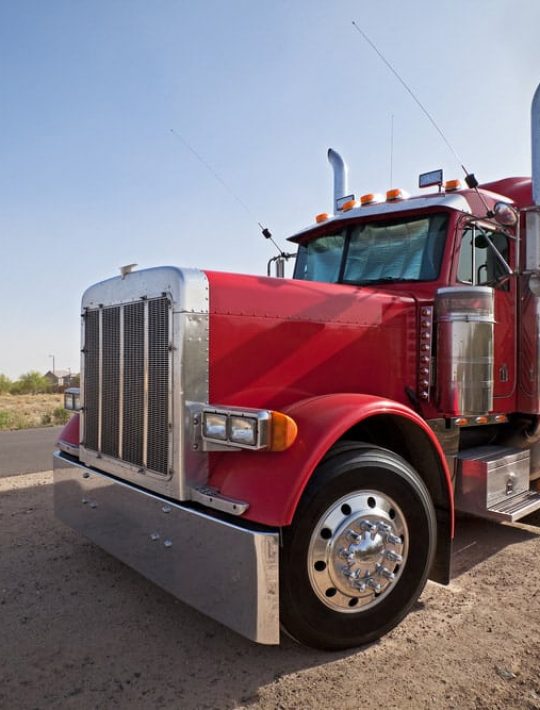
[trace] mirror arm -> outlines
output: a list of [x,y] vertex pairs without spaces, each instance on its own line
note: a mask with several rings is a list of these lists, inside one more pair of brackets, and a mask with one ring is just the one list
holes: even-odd
[[504,258],[500,252],[496,247],[491,239],[487,233],[482,229],[482,235],[486,240],[495,253],[499,261],[510,276],[514,274],[514,271]]

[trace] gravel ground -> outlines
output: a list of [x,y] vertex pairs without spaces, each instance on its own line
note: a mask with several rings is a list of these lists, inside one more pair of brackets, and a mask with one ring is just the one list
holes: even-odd
[[423,708],[540,709],[540,527],[540,513],[529,517],[524,524],[499,526],[478,520],[460,520],[454,555],[454,578],[449,588],[430,583],[409,617],[380,642],[350,653],[324,653],[302,648],[285,638],[280,647],[258,647],[179,602],[53,518],[51,476],[48,472],[0,479],[0,707],[21,710],[43,708],[175,708],[186,710],[193,708]]

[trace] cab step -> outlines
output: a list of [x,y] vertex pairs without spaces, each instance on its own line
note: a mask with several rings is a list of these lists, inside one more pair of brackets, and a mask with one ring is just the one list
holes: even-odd
[[540,493],[535,491],[528,490],[528,491],[501,502],[488,509],[489,517],[503,521],[514,522],[540,509]]

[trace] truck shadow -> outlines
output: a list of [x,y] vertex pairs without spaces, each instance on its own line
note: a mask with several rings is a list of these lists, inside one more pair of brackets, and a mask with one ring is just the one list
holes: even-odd
[[452,579],[456,579],[482,562],[509,546],[540,537],[540,510],[513,524],[503,524],[462,515],[458,517],[456,523],[456,534],[453,547],[451,575]]

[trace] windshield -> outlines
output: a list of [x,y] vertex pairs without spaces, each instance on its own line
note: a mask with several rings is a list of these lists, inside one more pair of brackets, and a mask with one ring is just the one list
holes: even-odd
[[428,281],[436,279],[439,274],[448,220],[447,213],[419,217],[366,223],[343,228],[337,233],[317,238],[299,248],[294,275],[296,279],[337,283],[364,284],[400,281]]

